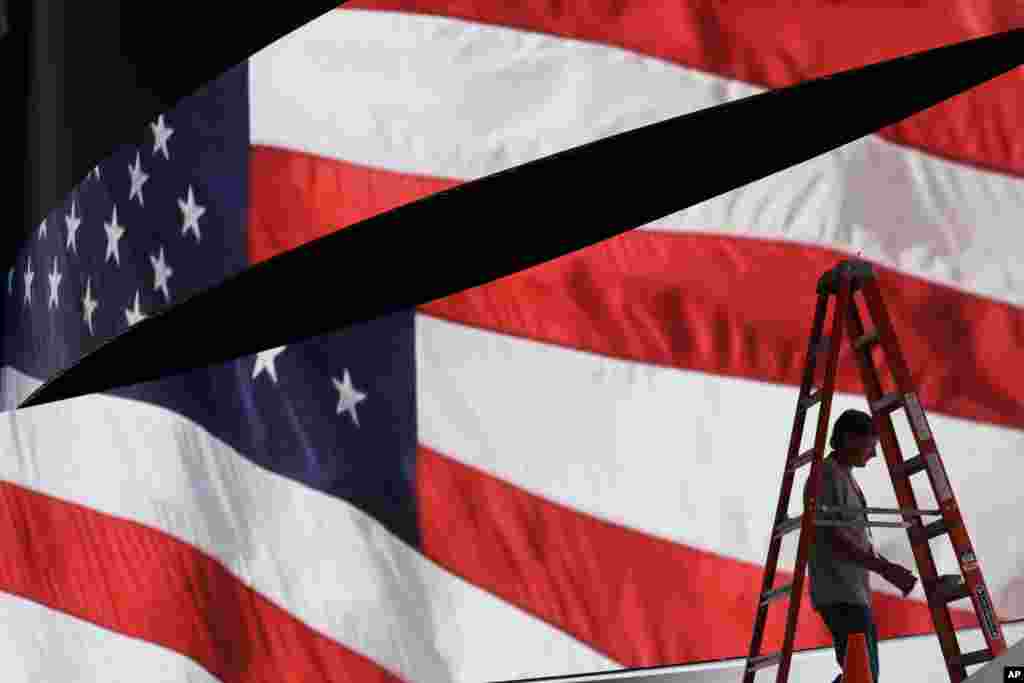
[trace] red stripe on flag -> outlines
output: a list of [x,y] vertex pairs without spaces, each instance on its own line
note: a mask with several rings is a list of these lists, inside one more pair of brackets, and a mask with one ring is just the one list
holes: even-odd
[[264,146],[252,146],[250,155],[249,264],[254,264],[328,234],[340,227],[347,226],[415,200],[444,190],[462,182],[373,169],[323,158],[307,153]]
[[[490,0],[351,0],[341,9],[368,9],[442,16],[611,45],[766,88],[782,87],[827,74],[1024,26],[1024,7],[1010,2],[939,3],[900,8],[891,3],[863,6],[821,1],[796,5],[736,3],[670,3],[645,0],[597,0],[569,3],[546,0],[525,0],[513,3]],[[1024,119],[1024,100],[1020,96],[1024,73],[1017,69],[884,130],[882,137],[951,159],[1017,175],[1024,175],[1024,145],[1017,134],[1018,122]]]
[[[798,386],[815,303],[817,277],[845,255],[821,248],[716,235],[664,233],[637,230],[511,276],[428,304],[420,310],[438,318],[510,335],[639,362]],[[968,419],[1024,429],[1024,389],[1005,368],[1024,366],[1024,312],[1014,306],[974,296],[890,270],[878,269],[883,294],[926,410]],[[251,163],[250,257],[254,263],[345,226],[458,183],[453,181],[403,175],[276,149],[254,148]],[[837,379],[839,391],[861,394],[859,371],[846,345]]]
[[247,683],[293,681],[361,681],[395,683],[400,680],[371,661],[310,628],[239,581],[219,563],[188,544],[134,522],[116,518],[7,483],[0,485],[0,590],[23,597],[129,637],[137,638],[188,656],[223,682]]
[[[421,447],[417,475],[423,552],[441,566],[564,631],[628,667],[678,664],[747,656],[763,568],[623,528],[542,499],[480,471]],[[934,630],[927,605],[877,593],[873,601],[881,638],[925,634]],[[803,595],[795,648],[831,647],[829,632],[813,610],[806,590]],[[781,649],[788,603],[783,599],[770,609],[762,653]],[[953,610],[957,628],[977,626],[970,611]],[[789,583],[793,576],[780,572],[775,585]]]
[[[795,386],[800,384],[815,303],[817,278],[846,255],[821,248],[720,236],[633,231],[534,269],[427,304],[421,310],[436,317],[503,333],[635,361]],[[1024,428],[1024,390],[1003,368],[1024,364],[1024,310],[878,267],[879,285],[925,409],[974,421]],[[841,350],[837,390],[862,395],[862,381],[848,341]],[[888,391],[893,387],[883,353],[874,354]]]

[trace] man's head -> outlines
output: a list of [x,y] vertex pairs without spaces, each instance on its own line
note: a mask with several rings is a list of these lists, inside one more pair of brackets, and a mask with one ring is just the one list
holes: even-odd
[[871,459],[877,455],[876,448],[878,441],[878,435],[870,415],[859,410],[851,409],[842,413],[834,424],[830,444],[835,452],[834,456],[840,463],[854,467],[864,467]]

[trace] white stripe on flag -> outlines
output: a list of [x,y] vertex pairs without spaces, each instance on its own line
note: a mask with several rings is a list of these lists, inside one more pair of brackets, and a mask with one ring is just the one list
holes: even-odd
[[218,679],[190,659],[168,649],[122,635],[14,595],[0,593],[0,661],[2,665],[4,683],[28,683],[84,681],[112,683],[217,683]]
[[[546,499],[596,517],[676,542],[758,565],[764,562],[798,395],[796,388],[628,362],[487,332],[420,315],[417,319],[418,438],[423,445]],[[1019,485],[1024,476],[1024,433],[932,414],[930,420],[987,580],[999,606],[1024,614],[1024,579],[1019,564]],[[856,475],[874,507],[897,507],[893,486],[880,459]],[[875,529],[880,552],[911,567],[914,561],[903,529]],[[934,541],[933,548],[940,571],[958,571],[950,544]],[[909,424],[900,410],[894,416],[905,458],[915,456]],[[867,408],[864,398],[837,393],[832,406],[832,419],[848,407]],[[925,479],[913,478],[921,508],[937,508]],[[801,451],[812,448],[818,412],[814,407],[809,413]],[[797,541],[783,543],[782,567],[792,568]],[[790,514],[802,511],[802,495],[793,495]],[[876,590],[896,592],[882,580],[871,576]],[[799,471],[796,485],[801,492],[809,467]]]
[[[760,92],[758,88],[612,47],[433,16],[342,10],[327,13],[250,57],[251,142],[397,172],[469,180],[613,134]],[[1024,303],[1024,233],[1018,227],[1024,219],[1024,181],[936,158],[873,136],[645,226],[661,230],[727,233],[821,245],[863,255],[906,272],[1012,303]],[[707,163],[744,164],[744,158],[692,159],[683,142],[652,163],[678,175],[680,183]]]
[[[366,656],[408,681],[455,681],[476,683],[493,678],[520,678],[616,668],[612,662],[571,637],[445,571],[396,538],[355,507],[260,468],[192,422],[171,411],[144,403],[98,394],[6,413],[0,423],[0,479],[173,535],[219,560],[231,573],[312,628]],[[6,367],[3,379],[29,387],[36,382]]]

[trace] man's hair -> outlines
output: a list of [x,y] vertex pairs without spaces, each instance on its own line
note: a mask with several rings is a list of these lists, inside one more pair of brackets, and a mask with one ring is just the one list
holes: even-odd
[[837,450],[841,448],[845,442],[845,438],[849,435],[862,436],[876,436],[877,434],[872,418],[868,413],[854,409],[850,409],[843,412],[835,422],[830,440],[831,447]]

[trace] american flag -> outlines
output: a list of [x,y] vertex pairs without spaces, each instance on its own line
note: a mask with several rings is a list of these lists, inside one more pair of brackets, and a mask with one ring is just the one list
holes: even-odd
[[[10,410],[33,389],[127,327],[278,253],[430,193],[604,136],[808,78],[1015,27],[1024,13],[996,4],[903,10],[817,5],[794,9],[609,3],[351,2],[278,41],[163,113],[93,169],[40,223],[7,276],[2,354],[5,419],[0,422],[0,656],[7,681],[489,681],[676,664],[707,682],[743,671],[819,275],[844,256],[860,253],[875,264],[997,606],[1006,617],[1024,617],[1024,583],[1017,525],[1024,396],[1010,368],[1024,363],[1021,218],[1024,214],[1021,73],[1013,72],[869,138],[581,252],[472,290],[326,336],[159,381],[20,411]],[[946,674],[935,639],[928,611],[920,590],[905,599],[879,580],[874,585],[885,676]],[[828,633],[805,599],[791,681],[825,680],[835,673]],[[263,309],[267,326],[282,306],[340,306],[374,283],[352,281],[341,262],[332,291],[283,291]],[[844,355],[834,413],[865,405],[856,366]],[[705,163],[742,163],[742,159],[689,159],[684,142],[658,162],[684,179]],[[873,506],[896,507],[886,472],[874,467],[860,481]],[[878,532],[878,546],[889,559],[913,565],[905,533]],[[963,642],[982,641],[968,610],[956,609]],[[766,646],[781,640],[784,612],[770,617]],[[181,330],[180,344],[199,344],[216,330]],[[935,544],[940,569],[955,569],[952,551]],[[381,279],[403,277],[381,262]]]

